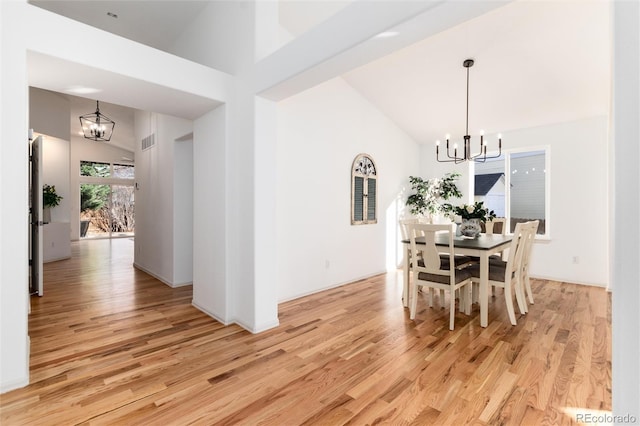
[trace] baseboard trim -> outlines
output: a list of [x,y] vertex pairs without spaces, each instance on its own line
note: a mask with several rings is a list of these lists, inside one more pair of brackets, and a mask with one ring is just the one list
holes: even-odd
[[238,320],[225,320],[213,313],[209,310],[199,305],[192,300],[192,306],[219,322],[225,326],[235,324],[253,334],[257,334],[279,326],[279,321],[277,318],[273,321],[268,322],[255,327],[250,326]]
[[135,262],[133,264],[134,268],[135,268],[144,272],[160,281],[164,284],[172,288],[174,288],[191,285],[194,283],[190,282],[178,283],[173,283],[170,281],[152,272],[151,271]]
[[384,270],[377,272],[347,281],[334,284],[321,288],[307,292],[303,293],[290,297],[284,299],[278,300],[278,304],[283,303],[294,300],[311,295],[324,291],[336,288],[370,278],[381,275],[385,274],[389,271]]
[[256,327],[252,327],[245,324],[241,321],[234,321],[237,325],[250,332],[253,334],[257,334],[279,326],[279,321],[276,317],[276,321],[271,321],[267,323],[262,324]]
[[192,299],[192,306],[209,316],[211,317],[225,326],[227,326],[233,324],[233,321],[228,321],[223,319],[217,315],[213,313],[207,309],[199,305],[194,301]]
[[601,283],[592,283],[576,281],[572,280],[570,281],[565,279],[554,277],[550,277],[539,275],[530,275],[530,278],[543,280],[552,281],[563,283],[573,284],[586,286],[599,287],[607,290],[607,284]]
[[45,260],[43,260],[43,263],[49,263],[64,260],[70,259],[71,258],[70,254],[69,256],[65,256],[53,258]]
[[28,377],[26,378],[22,378],[7,382],[8,383],[3,383],[0,387],[0,394],[3,394],[29,385],[29,381]]

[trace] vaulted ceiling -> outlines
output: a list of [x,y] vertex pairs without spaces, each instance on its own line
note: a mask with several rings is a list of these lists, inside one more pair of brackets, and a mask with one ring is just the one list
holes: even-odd
[[[472,58],[476,61],[470,72],[469,129],[473,134],[481,129],[491,133],[607,114],[609,110],[610,72],[610,54],[609,2],[604,0],[564,1],[527,1],[512,1],[490,12],[417,42],[344,74],[343,78],[419,143],[432,143],[447,133],[460,136],[464,133],[466,72],[462,65],[463,59]],[[163,50],[206,5],[207,1],[74,1],[32,0],[31,3],[88,24]],[[350,1],[284,1],[279,2],[281,25],[295,37],[321,23],[348,5]],[[118,15],[117,19],[108,16],[107,12]],[[389,40],[380,37],[381,45]]]

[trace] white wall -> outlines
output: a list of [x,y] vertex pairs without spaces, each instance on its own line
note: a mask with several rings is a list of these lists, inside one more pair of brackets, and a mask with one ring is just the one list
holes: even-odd
[[231,289],[227,288],[229,255],[227,251],[227,229],[225,225],[227,218],[227,175],[226,166],[227,148],[225,142],[227,106],[223,105],[194,121],[193,138],[193,167],[194,179],[193,196],[194,200],[193,223],[194,228],[193,239],[193,305],[216,318],[224,324],[231,322],[230,295]]
[[[151,274],[170,286],[190,284],[192,278],[184,273],[191,269],[192,260],[187,256],[181,256],[179,260],[174,257],[174,246],[181,247],[191,239],[190,235],[175,231],[176,227],[176,219],[174,215],[174,201],[176,190],[174,179],[174,150],[178,139],[191,133],[193,125],[191,121],[154,113],[136,111],[135,117],[136,153],[136,182],[138,186],[135,193],[136,201],[136,230],[134,264],[139,268]],[[142,150],[140,141],[155,132],[155,144],[150,148]],[[175,273],[179,270],[180,279],[187,281],[177,281]],[[177,260],[183,262],[180,266],[176,265]],[[183,240],[176,243],[175,238]]]
[[53,137],[68,141],[70,136],[70,101],[59,93],[31,87],[29,89],[29,126],[36,132]]
[[255,124],[254,131],[254,173],[253,178],[254,190],[253,194],[255,210],[254,214],[255,262],[255,276],[254,291],[255,317],[261,322],[255,324],[263,329],[278,326],[277,286],[277,261],[278,257],[277,242],[277,159],[277,103],[262,98],[254,97]]
[[71,213],[69,164],[70,158],[70,125],[69,121],[70,109],[70,103],[65,97],[57,93],[36,88],[29,87],[29,126],[36,133],[43,134],[43,173],[42,180],[43,184],[54,185],[56,189],[57,194],[63,197],[59,205],[51,210],[51,221],[56,222],[69,222]]
[[194,182],[193,169],[193,145],[192,134],[184,140],[175,140],[174,145],[173,166],[174,170],[173,177],[174,198],[173,206],[174,228],[173,245],[174,273],[174,283],[179,284],[192,283],[193,277],[193,186]]
[[1,48],[0,77],[0,192],[0,284],[0,393],[29,384],[29,346],[27,320],[29,302],[28,289],[28,148],[28,100],[26,50],[19,41],[24,38],[25,21],[14,13],[17,4],[13,2],[0,2],[0,44]]
[[54,185],[57,194],[63,197],[58,206],[51,208],[51,222],[70,222],[71,198],[69,169],[70,155],[70,148],[69,141],[47,136],[43,136],[43,160],[42,164],[43,172],[42,180],[43,184]]
[[[216,217],[217,223],[201,223],[213,219],[201,217],[196,206],[194,249],[194,269],[215,272],[215,278],[201,274],[194,275],[194,305],[224,322],[234,321],[254,333],[277,326],[276,276],[271,272],[274,262],[264,261],[264,256],[274,256],[275,241],[268,236],[275,227],[275,205],[266,203],[258,204],[262,198],[273,200],[275,189],[269,186],[270,176],[263,180],[266,172],[275,175],[271,162],[266,162],[262,170],[258,170],[257,162],[259,153],[270,155],[270,145],[275,147],[275,126],[268,126],[263,118],[272,116],[271,106],[256,99],[252,71],[255,58],[269,51],[277,40],[277,15],[274,5],[260,5],[261,15],[256,17],[256,4],[252,2],[211,2],[174,44],[171,51],[183,57],[239,76],[234,82],[233,90],[224,109],[212,115],[207,114],[197,121],[212,119],[211,123],[201,123],[199,132],[194,131],[194,148],[195,202],[199,205],[197,193],[200,185],[216,184],[215,192],[221,196],[215,199],[223,208]],[[224,263],[224,268],[212,271],[211,258],[206,265],[198,252],[201,246],[207,246],[220,255],[220,244],[224,244],[224,255],[215,264]],[[208,242],[197,239],[201,229],[210,230],[209,239],[224,235],[234,235],[227,240]],[[216,171],[205,170],[209,162],[217,163],[225,158]],[[225,125],[220,128],[219,114],[224,114]],[[223,178],[209,183],[209,178],[216,174]],[[202,256],[210,256],[213,251],[205,251]],[[224,286],[218,281],[224,277]],[[225,155],[215,159],[212,155]],[[206,146],[213,142],[216,146]],[[218,132],[222,129],[224,136]]]
[[[382,272],[396,264],[397,220],[399,195],[408,184],[408,176],[419,172],[418,148],[414,141],[341,79],[336,78],[278,103],[277,204],[278,300],[283,301]],[[368,153],[376,163],[378,175],[378,224],[352,226],[350,221],[351,169],[353,160],[360,153]]]
[[254,59],[254,6],[253,2],[213,1],[200,12],[198,16],[168,50],[173,53],[187,59],[231,74],[235,74],[251,65]]
[[[503,149],[516,149],[549,145],[551,162],[550,179],[551,192],[550,199],[551,212],[548,224],[551,233],[550,241],[535,242],[532,255],[531,275],[554,280],[603,286],[608,283],[608,228],[597,224],[608,223],[608,138],[607,117],[595,117],[577,121],[503,132]],[[434,168],[441,172],[448,171],[446,166],[435,164],[435,154],[432,146],[427,145],[422,148],[422,172],[424,176],[434,175]],[[465,166],[455,168],[463,174],[461,187],[464,194],[468,194],[468,173]],[[579,258],[579,264],[572,263],[575,256]]]
[[[640,329],[640,262],[640,229],[637,225],[640,206],[640,174],[638,165],[640,161],[640,45],[640,2],[615,1],[614,6],[614,26],[613,135],[614,166],[610,175],[614,183],[612,218],[613,234],[610,242],[613,250],[612,323],[612,392],[613,414],[620,416],[631,415],[635,417],[634,423],[640,421]],[[618,420],[616,424],[626,423]]]

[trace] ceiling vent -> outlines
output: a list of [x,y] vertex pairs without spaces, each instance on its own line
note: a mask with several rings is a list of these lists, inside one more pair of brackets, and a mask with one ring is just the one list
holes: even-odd
[[155,145],[155,133],[152,133],[152,134],[142,139],[141,143],[141,147],[143,151],[152,147]]

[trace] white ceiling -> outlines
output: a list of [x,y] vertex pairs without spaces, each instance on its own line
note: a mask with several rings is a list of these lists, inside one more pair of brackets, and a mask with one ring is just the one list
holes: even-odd
[[420,143],[433,143],[447,134],[463,137],[465,129],[466,69],[461,65],[466,58],[476,59],[470,71],[469,131],[472,135],[484,130],[488,133],[505,131],[607,114],[609,109],[610,75],[610,52],[609,1],[516,1],[347,73],[344,79]]
[[[555,1],[526,0],[514,2],[346,73],[343,78],[418,142],[432,143],[447,133],[457,136],[464,134],[465,116],[465,71],[461,61],[473,57],[477,63],[470,69],[470,131],[472,135],[481,129],[488,133],[541,125],[609,113],[610,65],[609,0]],[[164,50],[206,3],[188,1],[71,1],[32,0],[31,3],[92,25]],[[298,35],[343,9],[350,1],[280,1],[280,22],[291,34]],[[129,104],[137,108],[184,117],[202,112],[211,107],[204,99],[186,99],[181,111],[173,111],[177,94],[173,94],[166,110],[159,110],[152,105],[163,105],[166,96],[152,94],[158,88],[138,86],[137,91],[144,90],[145,94],[134,99],[149,99],[149,105]],[[118,14],[118,20],[106,16],[107,10]],[[110,87],[105,90],[106,101],[110,91],[123,89]],[[65,87],[42,86],[63,92]],[[78,75],[88,75],[86,69]]]
[[298,36],[329,18],[351,3],[353,0],[302,1],[302,0],[279,0],[278,4],[278,8],[280,24],[293,36]]
[[[161,50],[166,50],[170,45],[210,1],[185,0],[181,1],[135,0],[92,0],[88,1],[76,0],[29,0],[29,3],[67,17]],[[110,17],[108,13],[116,14],[118,18]]]

